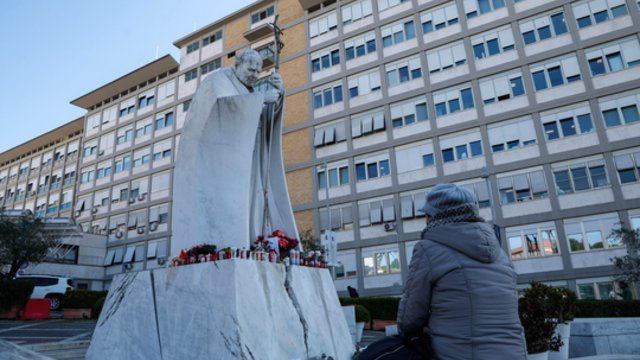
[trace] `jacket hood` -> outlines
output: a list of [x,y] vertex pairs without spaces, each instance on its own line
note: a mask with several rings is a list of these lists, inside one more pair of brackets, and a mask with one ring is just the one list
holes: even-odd
[[433,228],[423,233],[423,239],[436,242],[460,252],[473,259],[485,263],[492,263],[498,258],[501,248],[498,241],[495,236],[493,229],[490,225],[484,222],[461,222],[459,223],[451,223]]

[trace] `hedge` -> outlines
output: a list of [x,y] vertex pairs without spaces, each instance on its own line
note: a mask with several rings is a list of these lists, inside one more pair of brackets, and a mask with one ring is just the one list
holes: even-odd
[[18,306],[22,307],[27,301],[33,291],[35,284],[33,280],[29,279],[19,279],[9,280],[0,278],[0,309],[4,310],[8,310],[14,306]]
[[605,317],[640,317],[640,300],[578,300],[576,306],[576,317],[584,318]]
[[96,304],[97,300],[107,295],[107,291],[99,291],[77,290],[66,292],[62,300],[63,308],[87,308],[91,309]]
[[358,304],[364,306],[370,313],[372,319],[383,320],[396,320],[400,297],[361,297],[359,298],[340,298],[340,301],[343,306],[350,305],[354,305]]
[[[640,300],[577,300],[575,318],[612,317],[640,317]],[[370,313],[372,319],[385,320],[396,320],[400,297],[362,297],[358,298],[339,298],[342,306],[359,304],[364,306]]]
[[106,297],[102,297],[98,299],[93,306],[92,311],[92,317],[96,319],[99,318],[101,312],[104,305],[104,303],[106,299]]

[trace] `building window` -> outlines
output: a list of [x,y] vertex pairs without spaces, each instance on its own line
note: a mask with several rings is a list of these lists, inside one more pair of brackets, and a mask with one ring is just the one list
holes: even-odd
[[408,21],[404,20],[403,21],[397,22],[388,26],[381,28],[381,32],[383,44],[384,48],[401,43],[407,40],[413,39],[416,36],[414,23],[413,19]]
[[335,84],[324,88],[318,89],[313,89],[314,101],[314,109],[318,109],[327,106],[337,103],[342,102],[343,98],[342,85],[340,84]]
[[356,181],[364,181],[382,177],[390,176],[389,159],[383,159],[381,160],[368,160],[356,162]]
[[436,112],[436,117],[444,116],[450,114],[469,109],[474,108],[473,96],[471,87],[467,85],[457,88],[451,88],[443,90],[433,94],[433,98]]
[[312,72],[317,72],[340,64],[340,57],[339,50],[336,46],[336,48],[325,49],[311,54],[311,62]]
[[189,54],[199,49],[200,43],[201,42],[197,41],[187,45],[187,54]]
[[531,75],[533,79],[534,87],[537,92],[546,89],[567,84],[571,82],[581,80],[577,59],[575,55],[574,55],[560,59],[555,59],[543,64],[537,64],[531,65]]
[[564,14],[561,10],[560,12],[555,12],[534,18],[520,23],[520,31],[525,45],[526,45],[545,40],[567,33],[568,29],[565,20]]
[[348,61],[352,59],[366,55],[370,53],[375,53],[377,48],[376,43],[375,32],[370,32],[347,40],[344,42],[346,59]]
[[464,6],[467,18],[472,18],[492,11],[501,8],[505,6],[505,0],[464,0]]
[[623,245],[620,239],[612,235],[612,230],[618,227],[619,217],[615,214],[601,214],[596,218],[574,219],[568,219],[564,221],[565,232],[571,252],[590,251],[600,249],[604,249],[622,247]]
[[412,80],[418,79],[422,77],[422,73],[420,60],[419,56],[411,59],[401,61],[385,65],[385,69],[387,76],[387,83],[388,87],[393,87]]
[[471,38],[471,42],[473,50],[474,56],[477,59],[481,59],[509,51],[515,49],[514,40],[512,30],[510,25],[508,25],[503,27],[486,32]]
[[397,128],[419,122],[428,120],[427,101],[423,98],[416,98],[400,103],[391,104],[390,108],[391,118],[393,128]]
[[347,185],[349,184],[349,169],[347,165],[343,166],[333,167],[329,166],[327,170],[323,168],[319,168],[317,172],[318,186],[319,189],[323,189],[337,187]]
[[518,96],[524,95],[525,93],[524,85],[522,79],[522,74],[519,70],[508,74],[500,74],[487,79],[487,78],[480,79],[480,91],[484,105],[511,99]]
[[596,0],[592,1],[584,1],[571,6],[575,16],[578,28],[583,28],[610,20],[628,14],[627,8],[624,2],[613,0]]
[[364,276],[374,276],[400,273],[401,269],[399,254],[396,246],[386,248],[379,247],[375,248],[362,248],[362,256]]
[[327,126],[324,126],[315,128],[314,141],[314,147],[320,147],[333,144],[347,140],[346,139],[345,130],[345,126],[344,121],[339,121],[341,122],[331,124]]
[[87,144],[83,149],[83,157],[91,156],[92,155],[96,154],[97,150],[97,144]]
[[531,224],[522,227],[514,228],[507,228],[506,232],[511,258],[514,260],[547,256],[559,254],[559,250],[557,234],[554,224]]
[[640,44],[637,37],[624,38],[625,39],[593,48],[586,49],[585,54],[587,58],[592,76],[595,76],[620,71],[640,64]]
[[135,98],[131,98],[120,103],[120,111],[119,116],[122,117],[135,112],[136,101]]
[[463,135],[459,135],[449,138],[441,139],[440,142],[441,151],[444,163],[468,159],[469,158],[483,155],[482,145],[479,132],[473,132]]
[[311,39],[337,29],[337,15],[335,11],[333,11],[316,19],[310,20],[309,25],[309,34]]
[[457,8],[455,2],[451,2],[444,6],[433,10],[431,10],[421,13],[420,16],[423,32],[425,34],[443,29],[451,25],[458,24],[459,22]]
[[212,35],[205,37],[202,41],[202,45],[203,47],[208,45],[214,43],[214,42],[222,39],[222,30],[219,30]]
[[433,145],[431,141],[422,141],[417,143],[413,143],[396,147],[395,151],[396,159],[396,168],[398,174],[419,170],[425,168],[434,166],[435,164]]
[[619,179],[621,184],[633,183],[638,181],[640,178],[640,152],[633,152],[635,153],[630,153],[618,155],[614,156],[614,159]]
[[638,104],[640,104],[640,94],[636,93],[626,93],[628,94],[619,95],[615,98],[611,99],[600,99],[599,104],[605,125],[608,128],[623,125],[628,125],[640,121],[640,115],[638,111]]
[[558,168],[554,168],[554,176],[558,195],[570,194],[570,193],[595,189],[608,186],[609,182],[607,176],[604,161],[600,159],[586,162],[587,163],[576,163],[569,166]]
[[577,290],[578,298],[582,300],[633,300],[633,293],[630,287],[625,282],[607,281],[598,281],[596,282],[590,282],[577,284]]
[[81,183],[83,184],[91,182],[94,180],[95,172],[92,170],[88,170],[90,171],[83,171],[81,174]]
[[545,178],[544,171],[540,170],[536,171],[498,178],[498,186],[500,194],[501,204],[503,205],[511,203],[533,200],[548,197],[548,192]]
[[351,24],[371,15],[372,15],[372,5],[371,0],[361,0],[353,3],[342,6],[342,20],[344,25]]
[[[174,95],[175,91],[175,82],[176,81],[172,80],[158,86],[157,94],[158,100],[159,101],[169,97],[170,96]],[[193,78],[197,77],[197,69],[193,69],[195,70],[191,70],[196,72],[195,76],[191,77]],[[185,73],[185,78],[186,80],[187,76]]]
[[198,76],[198,69],[196,68],[191,70],[190,70],[185,73],[185,82],[187,82],[197,78]]
[[530,118],[522,119],[523,120],[501,122],[488,127],[488,134],[492,152],[495,153],[514,149],[518,149],[526,146],[536,144],[536,137],[533,122]]
[[170,112],[163,115],[155,120],[155,129],[158,130],[163,128],[173,126],[174,116],[173,112]]
[[118,135],[116,139],[116,144],[122,144],[131,141],[133,137],[133,131],[132,127],[127,129],[119,129],[118,131]]
[[558,109],[547,112],[541,113],[540,117],[543,124],[544,133],[546,141],[569,137],[594,131],[590,110],[588,103],[583,103],[570,108],[566,108]]
[[200,74],[203,75],[216,70],[220,68],[221,66],[221,60],[222,59],[218,58],[200,67]]
[[351,116],[351,128],[352,138],[356,138],[361,136],[365,136],[379,131],[384,131],[385,125],[384,111],[382,109],[376,110],[363,114],[359,114]]
[[111,175],[112,171],[111,165],[109,164],[105,165],[99,165],[99,167],[97,170],[97,178],[99,179],[104,177],[108,177]]
[[353,228],[353,220],[351,204],[346,205],[332,206],[327,212],[326,208],[319,208],[320,220],[320,229],[323,230],[337,230],[335,231],[350,230]]
[[116,159],[115,164],[115,173],[118,173],[122,171],[129,170],[131,166],[131,156],[125,156],[119,159]]
[[454,44],[450,44],[428,51],[427,54],[427,62],[430,73],[433,73],[459,66],[467,64],[464,44],[460,41]]
[[141,109],[154,104],[155,102],[155,96],[152,94],[148,94],[143,96],[139,97],[138,102],[138,108]]
[[378,11],[382,11],[395,6],[399,5],[403,3],[412,2],[409,0],[377,0],[378,6]]
[[352,76],[347,79],[349,90],[350,98],[354,98],[358,96],[365,95],[376,91],[380,91],[381,87],[380,80],[380,75],[377,69],[372,71],[364,73],[358,74]]
[[403,220],[418,218],[426,216],[424,212],[420,211],[424,206],[426,202],[426,198],[427,190],[422,190],[413,193],[401,194],[400,198],[401,206],[401,216]]
[[148,135],[153,131],[153,127],[152,120],[150,119],[144,119],[146,120],[141,120],[136,123],[135,137],[138,138],[143,136]]
[[389,198],[390,199],[382,199],[373,201],[369,200],[365,202],[358,202],[359,222],[360,227],[364,227],[382,224],[384,222],[391,222],[396,220],[395,214],[394,203],[393,199]]
[[251,14],[251,24],[253,24],[257,23],[274,15],[275,9],[276,8],[272,5],[261,11]]

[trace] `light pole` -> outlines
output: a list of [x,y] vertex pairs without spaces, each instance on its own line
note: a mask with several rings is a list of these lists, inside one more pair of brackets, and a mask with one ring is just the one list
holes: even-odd
[[497,239],[502,246],[500,231],[500,227],[496,224],[496,212],[494,207],[492,191],[489,180],[489,174],[488,170],[485,165],[481,170],[481,176],[485,181],[486,186],[487,186],[491,212],[492,222],[492,226]]

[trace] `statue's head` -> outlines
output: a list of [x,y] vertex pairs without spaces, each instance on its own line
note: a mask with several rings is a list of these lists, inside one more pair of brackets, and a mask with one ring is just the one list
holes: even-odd
[[259,53],[254,50],[250,49],[243,52],[236,57],[234,70],[237,77],[245,86],[253,87],[257,81],[262,68],[262,58]]

